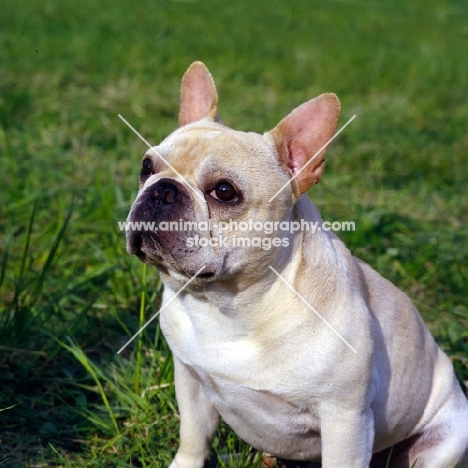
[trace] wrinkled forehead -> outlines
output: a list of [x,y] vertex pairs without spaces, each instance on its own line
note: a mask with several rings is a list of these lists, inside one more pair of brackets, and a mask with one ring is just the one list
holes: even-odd
[[178,129],[170,135],[159,145],[151,149],[146,153],[154,156],[158,155],[162,157],[156,163],[159,171],[164,170],[164,163],[163,158],[179,171],[185,174],[194,173],[204,160],[217,159],[226,163],[238,164],[243,154],[247,156],[254,149],[261,152],[267,152],[271,149],[267,140],[261,135],[254,133],[247,133],[233,130],[219,124],[208,122],[198,122]]
[[185,162],[203,157],[212,152],[221,148],[230,146],[234,143],[233,139],[232,130],[223,127],[199,126],[189,126],[178,130],[173,133],[162,142],[159,148],[166,156],[176,158],[183,158]]

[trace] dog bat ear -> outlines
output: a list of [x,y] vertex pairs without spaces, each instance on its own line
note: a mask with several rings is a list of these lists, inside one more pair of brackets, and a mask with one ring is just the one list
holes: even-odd
[[213,78],[206,66],[200,60],[192,63],[182,78],[180,94],[179,126],[183,126],[202,119],[208,117],[215,121],[220,121],[217,111],[218,96]]
[[278,152],[283,163],[291,170],[297,182],[301,194],[320,181],[325,166],[324,155],[330,143],[327,143],[333,135],[335,131],[340,111],[340,103],[338,98],[335,94],[327,93],[309,101],[296,108],[275,127],[269,134],[273,136]]

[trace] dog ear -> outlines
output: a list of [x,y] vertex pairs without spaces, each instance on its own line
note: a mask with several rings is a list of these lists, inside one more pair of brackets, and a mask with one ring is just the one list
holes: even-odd
[[215,121],[220,121],[217,111],[218,96],[213,78],[206,66],[200,60],[192,63],[182,78],[180,94],[180,102],[179,123],[180,127],[199,120],[205,117],[209,117]]
[[283,163],[291,170],[297,181],[300,193],[304,192],[314,185],[318,183],[321,178],[324,168],[324,155],[329,145],[324,147],[335,131],[340,111],[340,103],[336,94],[328,93],[319,96],[303,104],[294,110],[275,127],[269,134],[273,136],[278,152]]

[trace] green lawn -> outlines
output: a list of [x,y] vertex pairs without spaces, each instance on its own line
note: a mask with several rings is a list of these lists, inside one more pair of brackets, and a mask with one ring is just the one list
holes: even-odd
[[[369,1],[335,0],[206,1],[8,0],[2,3],[0,18],[0,467],[167,467],[177,448],[178,420],[174,396],[171,356],[155,320],[120,356],[115,353],[142,324],[158,310],[160,289],[157,273],[126,254],[124,237],[116,222],[124,220],[137,190],[140,159],[147,147],[117,118],[120,113],[154,145],[176,127],[180,78],[192,60],[204,60],[217,81],[222,119],[239,130],[267,131],[299,103],[325,91],[337,92],[342,102],[341,126],[355,113],[358,117],[337,139],[329,152],[324,179],[309,193],[327,221],[355,220],[357,231],[341,234],[352,251],[410,294],[440,344],[450,354],[461,382],[468,382],[468,132],[468,59],[468,5],[462,0]],[[223,425],[214,445],[214,454],[242,453],[237,459],[222,459],[222,466],[252,466],[253,452]]]

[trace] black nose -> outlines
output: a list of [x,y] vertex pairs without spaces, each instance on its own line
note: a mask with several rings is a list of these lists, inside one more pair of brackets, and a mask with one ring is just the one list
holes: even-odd
[[132,210],[131,221],[170,221],[177,220],[180,218],[184,218],[189,215],[191,204],[190,194],[185,186],[176,180],[167,178],[164,178],[147,187],[136,202]]
[[175,203],[179,200],[179,196],[180,192],[175,184],[166,180],[161,180],[149,187],[147,190],[149,197],[161,204],[168,205]]

